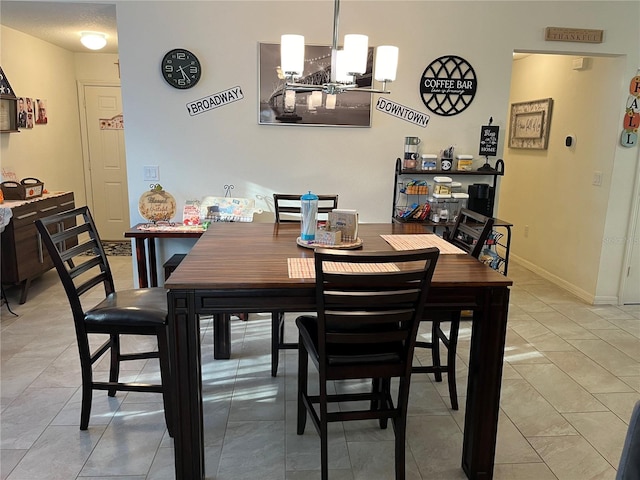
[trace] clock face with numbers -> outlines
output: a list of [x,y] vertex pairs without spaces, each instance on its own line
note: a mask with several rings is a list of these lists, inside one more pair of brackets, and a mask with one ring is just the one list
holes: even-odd
[[187,89],[196,85],[200,79],[201,75],[201,66],[197,57],[191,52],[187,50],[178,48],[167,52],[162,61],[161,70],[163,77],[170,86],[180,89]]

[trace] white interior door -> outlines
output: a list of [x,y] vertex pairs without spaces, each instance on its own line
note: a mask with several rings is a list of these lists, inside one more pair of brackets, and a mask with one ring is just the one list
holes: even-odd
[[123,125],[121,92],[120,87],[85,85],[84,89],[90,184],[87,190],[91,209],[102,240],[123,240],[123,233],[130,228],[127,176]]

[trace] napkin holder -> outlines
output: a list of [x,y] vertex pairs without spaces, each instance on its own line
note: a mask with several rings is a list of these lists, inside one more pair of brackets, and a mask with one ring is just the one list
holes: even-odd
[[358,213],[356,210],[338,209],[334,209],[328,213],[327,228],[328,231],[341,231],[341,242],[352,242],[358,240]]

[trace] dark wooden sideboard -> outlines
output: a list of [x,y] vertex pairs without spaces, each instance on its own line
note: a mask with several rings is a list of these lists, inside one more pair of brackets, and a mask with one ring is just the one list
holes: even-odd
[[48,194],[40,198],[24,201],[6,201],[3,207],[11,208],[12,216],[11,220],[1,235],[1,272],[3,285],[19,285],[22,289],[20,300],[20,305],[26,302],[31,281],[53,267],[53,263],[42,243],[34,223],[36,219],[45,217],[71,209],[75,207],[74,194],[70,192]]

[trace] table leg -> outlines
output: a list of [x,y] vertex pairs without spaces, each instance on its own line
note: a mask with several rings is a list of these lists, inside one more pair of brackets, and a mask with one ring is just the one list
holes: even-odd
[[214,314],[214,359],[229,359],[231,350],[231,335],[230,314]]
[[155,238],[149,238],[148,249],[149,272],[150,280],[150,287],[158,287],[158,279],[156,259],[156,245]]
[[145,242],[144,238],[135,237],[135,244],[137,267],[139,288],[148,288],[148,283],[147,269],[146,262],[147,262],[145,248]]
[[481,303],[484,308],[474,312],[474,319],[472,323],[472,331],[464,432],[462,462],[462,467],[469,479],[473,480],[493,478],[493,473],[499,410],[501,382],[508,312],[509,288],[486,289]]
[[176,480],[201,480],[205,479],[201,367],[200,331],[198,318],[195,314],[195,302],[193,293],[169,291],[168,296],[169,315],[168,320],[170,354],[174,405],[175,417],[174,439],[175,473]]

